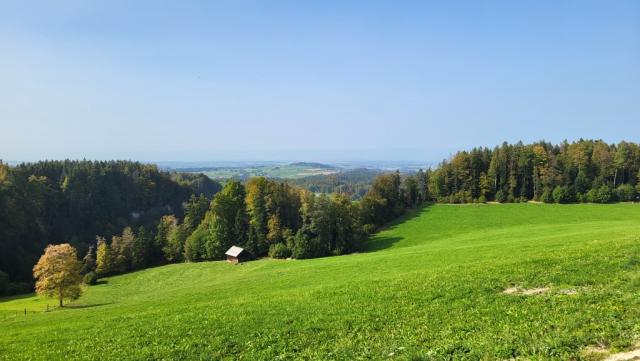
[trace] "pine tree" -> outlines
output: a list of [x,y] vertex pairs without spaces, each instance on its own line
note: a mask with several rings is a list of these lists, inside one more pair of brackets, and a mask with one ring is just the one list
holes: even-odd
[[146,267],[149,265],[151,253],[152,243],[152,239],[151,235],[144,226],[140,226],[138,229],[137,235],[135,236],[134,241],[132,248],[132,256],[131,263],[133,269],[141,269]]
[[95,270],[96,266],[95,248],[94,245],[91,245],[83,259],[82,270],[81,268],[81,273],[84,274],[91,272]]

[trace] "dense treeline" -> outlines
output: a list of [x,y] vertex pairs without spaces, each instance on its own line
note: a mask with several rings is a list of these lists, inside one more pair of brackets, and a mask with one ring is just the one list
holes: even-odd
[[581,140],[573,143],[564,142],[558,145],[542,142],[526,145],[521,143],[513,144],[505,144],[492,150],[485,148],[476,148],[470,151],[457,152],[450,160],[442,162],[430,175],[431,181],[429,187],[435,200],[439,202],[460,203],[493,201],[504,202],[517,202],[533,200],[558,203],[628,201],[636,200],[640,175],[640,148],[637,143],[621,142],[616,145],[611,145],[599,140]]
[[314,193],[339,193],[348,195],[354,200],[361,199],[368,191],[375,177],[382,173],[380,170],[368,169],[363,168],[349,170],[327,175],[317,175],[309,176],[297,179],[288,180],[289,183],[298,185]]
[[210,192],[220,185],[202,175],[196,176],[189,175],[177,182],[171,179],[171,175],[158,171],[157,166],[125,161],[94,162],[90,161],[72,161],[66,160],[23,164],[11,167],[0,162],[0,287],[0,293],[16,292],[32,286],[31,269],[47,244],[70,243],[84,253],[92,243],[97,234],[108,236],[121,233],[124,227],[145,227],[150,232],[155,232],[155,226],[162,215],[170,214],[183,215],[183,203],[197,191]]
[[374,181],[370,189],[360,202],[353,202],[348,195],[338,193],[317,195],[305,189],[285,183],[260,177],[252,178],[245,183],[231,181],[209,202],[205,196],[192,197],[186,207],[184,221],[173,215],[164,216],[160,221],[155,236],[151,237],[141,228],[137,234],[127,227],[120,235],[113,236],[111,242],[99,237],[95,257],[91,250],[85,259],[86,269],[94,267],[99,276],[125,272],[159,262],[201,261],[222,259],[226,250],[233,245],[241,246],[254,257],[270,256],[276,258],[310,258],[342,254],[357,251],[365,236],[401,214],[408,208],[416,206],[428,199],[427,175],[423,172],[403,178],[397,172],[378,176]]

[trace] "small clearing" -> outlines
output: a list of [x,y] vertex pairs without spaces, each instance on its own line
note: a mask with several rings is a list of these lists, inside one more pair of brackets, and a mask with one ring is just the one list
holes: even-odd
[[505,294],[514,295],[518,295],[531,296],[543,294],[549,291],[551,287],[541,287],[529,289],[524,289],[517,287],[511,287],[506,289],[501,293]]

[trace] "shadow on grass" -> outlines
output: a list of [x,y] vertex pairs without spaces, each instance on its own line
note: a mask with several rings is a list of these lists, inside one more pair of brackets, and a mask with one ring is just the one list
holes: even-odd
[[396,243],[405,238],[401,237],[384,237],[378,236],[380,232],[397,228],[400,225],[408,221],[421,216],[430,211],[431,203],[420,208],[412,209],[409,210],[404,214],[398,218],[384,226],[366,240],[363,245],[363,252],[373,252],[392,247]]
[[106,280],[99,280],[94,284],[97,285],[101,285],[108,284],[108,281]]
[[86,304],[70,304],[64,305],[62,309],[81,309],[97,307],[113,304],[113,302],[106,302],[106,303]]
[[367,241],[364,246],[364,252],[372,252],[379,251],[384,249],[389,248],[395,244],[405,238],[402,237],[378,237],[372,236],[372,238]]
[[35,295],[35,293],[26,293],[28,294],[23,294],[10,296],[4,297],[0,297],[0,303],[5,302],[22,299],[34,297]]

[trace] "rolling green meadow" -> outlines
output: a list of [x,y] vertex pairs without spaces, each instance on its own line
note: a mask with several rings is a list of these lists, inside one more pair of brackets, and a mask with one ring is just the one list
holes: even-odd
[[[640,206],[630,203],[557,205],[528,203],[524,204],[434,205],[410,213],[369,240],[360,254],[305,260],[258,260],[235,266],[222,262],[183,263],[148,269],[102,280],[98,285],[88,287],[82,297],[68,307],[43,313],[49,303],[52,307],[57,302],[34,296],[0,299],[0,360],[117,359],[179,359],[280,360],[307,359],[348,360],[371,359],[447,360],[510,359],[556,360],[603,359],[605,354],[587,353],[588,348],[598,347],[613,352],[633,348],[640,338]],[[526,295],[526,290],[542,288],[538,293]]]
[[340,169],[327,165],[311,163],[291,163],[293,164],[269,165],[248,166],[234,167],[217,167],[202,171],[202,173],[213,179],[223,180],[233,178],[244,179],[261,176],[270,178],[291,179],[297,179],[317,175],[325,175],[339,173]]

